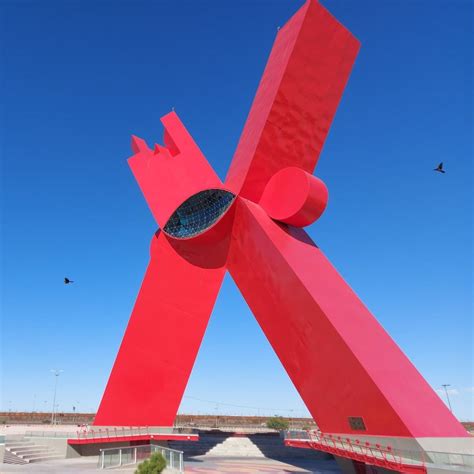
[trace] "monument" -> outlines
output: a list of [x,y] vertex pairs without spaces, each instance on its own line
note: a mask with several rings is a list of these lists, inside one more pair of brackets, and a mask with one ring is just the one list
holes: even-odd
[[359,49],[359,41],[315,0],[308,0],[278,33],[225,182],[221,182],[174,111],[163,117],[164,142],[151,147],[140,138],[132,137],[133,155],[128,162],[159,228],[151,240],[150,261],[95,420],[97,426],[172,426],[224,276],[229,271],[314,419],[323,433],[344,433],[370,437],[450,439],[467,438],[466,431],[302,228],[315,221],[324,211],[329,194],[323,182],[312,175]]

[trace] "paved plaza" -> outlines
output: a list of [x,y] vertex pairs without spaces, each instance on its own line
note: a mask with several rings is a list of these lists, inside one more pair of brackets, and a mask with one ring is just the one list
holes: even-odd
[[[329,474],[341,472],[333,460],[292,460],[280,461],[268,459],[216,458],[203,456],[185,460],[185,473],[194,474],[225,474],[230,473],[234,474],[265,473],[271,474],[290,473],[304,473]],[[96,472],[115,472],[123,474],[133,474],[137,466],[117,468],[105,471],[99,470],[97,466],[97,457],[69,459],[25,465],[18,465],[0,464],[0,474],[15,473],[54,474],[71,473],[78,474]]]
[[341,473],[334,460],[290,460],[280,461],[269,459],[253,459],[245,460],[241,458],[239,459],[211,459],[204,456],[193,461],[186,462],[185,473],[213,474],[220,473],[232,473],[236,474],[253,473],[266,473],[270,474],[285,473],[316,473],[320,474]]
[[[335,461],[331,459],[313,459],[310,454],[308,458],[301,456],[285,455],[277,460],[272,458],[273,451],[266,457],[254,446],[256,452],[260,453],[260,457],[249,456],[250,451],[245,451],[248,456],[235,457],[232,450],[226,455],[185,455],[185,472],[194,474],[259,473],[309,473],[324,474],[341,473]],[[113,472],[131,474],[135,472],[136,465],[111,469],[104,471],[98,469],[98,456],[93,456],[53,460],[22,465],[10,464],[0,464],[0,474],[15,473],[54,474],[72,473]],[[24,435],[30,431],[43,433],[47,437],[63,437],[67,434],[73,434],[77,426],[71,425],[2,425],[0,429],[0,435],[7,436],[13,436]],[[240,437],[236,438],[231,437],[226,441],[250,441]],[[226,454],[224,449],[220,454]],[[204,436],[200,443],[204,443]]]

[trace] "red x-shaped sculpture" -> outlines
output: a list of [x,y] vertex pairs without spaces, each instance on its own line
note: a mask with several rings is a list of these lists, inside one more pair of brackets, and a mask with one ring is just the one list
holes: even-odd
[[160,229],[151,240],[151,259],[94,424],[98,425],[171,426],[174,420],[225,272],[229,271],[320,429],[328,433],[354,433],[391,436],[463,436],[467,433],[301,227],[309,224],[319,217],[327,204],[327,187],[312,175],[359,48],[359,42],[316,1],[309,0],[279,31],[225,182],[220,181],[174,112],[163,117],[164,146],[156,145],[152,151],[142,139],[132,137],[133,156],[128,161]]

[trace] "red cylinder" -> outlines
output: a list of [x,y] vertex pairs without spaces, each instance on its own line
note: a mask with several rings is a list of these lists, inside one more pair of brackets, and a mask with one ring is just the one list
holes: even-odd
[[263,193],[259,204],[267,213],[272,218],[281,222],[298,227],[303,227],[312,223],[320,217],[324,211],[326,207],[328,199],[328,191],[326,186],[323,181],[301,169],[296,167],[288,167],[281,170],[274,175],[267,184]]

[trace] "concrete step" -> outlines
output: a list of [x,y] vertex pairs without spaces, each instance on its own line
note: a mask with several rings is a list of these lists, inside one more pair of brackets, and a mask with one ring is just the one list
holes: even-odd
[[8,464],[21,464],[19,465],[27,464],[27,461],[26,461],[12,453],[6,448],[4,454],[4,456],[3,463]]
[[23,464],[64,458],[60,455],[51,447],[43,444],[36,444],[31,439],[19,438],[17,439],[11,439],[7,441],[5,451],[5,463],[18,464]]
[[12,451],[17,451],[21,452],[23,451],[27,451],[30,449],[53,449],[43,444],[33,444],[33,443],[26,446],[11,446],[7,447]]
[[29,441],[21,441],[23,442],[18,441],[14,440],[16,441],[9,441],[5,443],[5,447],[18,447],[29,446],[33,444],[35,444]]
[[63,459],[64,457],[57,454],[53,454],[55,455],[45,455],[32,458],[30,458],[26,461],[29,463],[34,463],[39,462],[52,460],[57,459]]
[[50,449],[48,450],[34,450],[26,452],[18,453],[14,453],[17,455],[23,458],[24,459],[29,459],[35,457],[53,455],[57,455],[57,454],[54,450]]
[[230,437],[218,444],[206,453],[207,456],[225,456],[248,457],[264,457],[262,452],[249,438],[241,437]]
[[30,444],[32,445],[25,446],[21,446],[9,447],[9,449],[13,452],[18,453],[16,454],[26,452],[32,450],[43,450],[52,449],[48,447],[42,445],[38,445]]
[[327,459],[332,457],[330,455],[312,450],[306,450],[288,447],[284,445],[283,439],[278,436],[272,435],[255,435],[231,436],[201,433],[199,442],[168,441],[168,446],[173,449],[183,451],[186,457],[203,455],[218,456],[249,457],[263,457],[278,458],[289,457],[319,459]]

